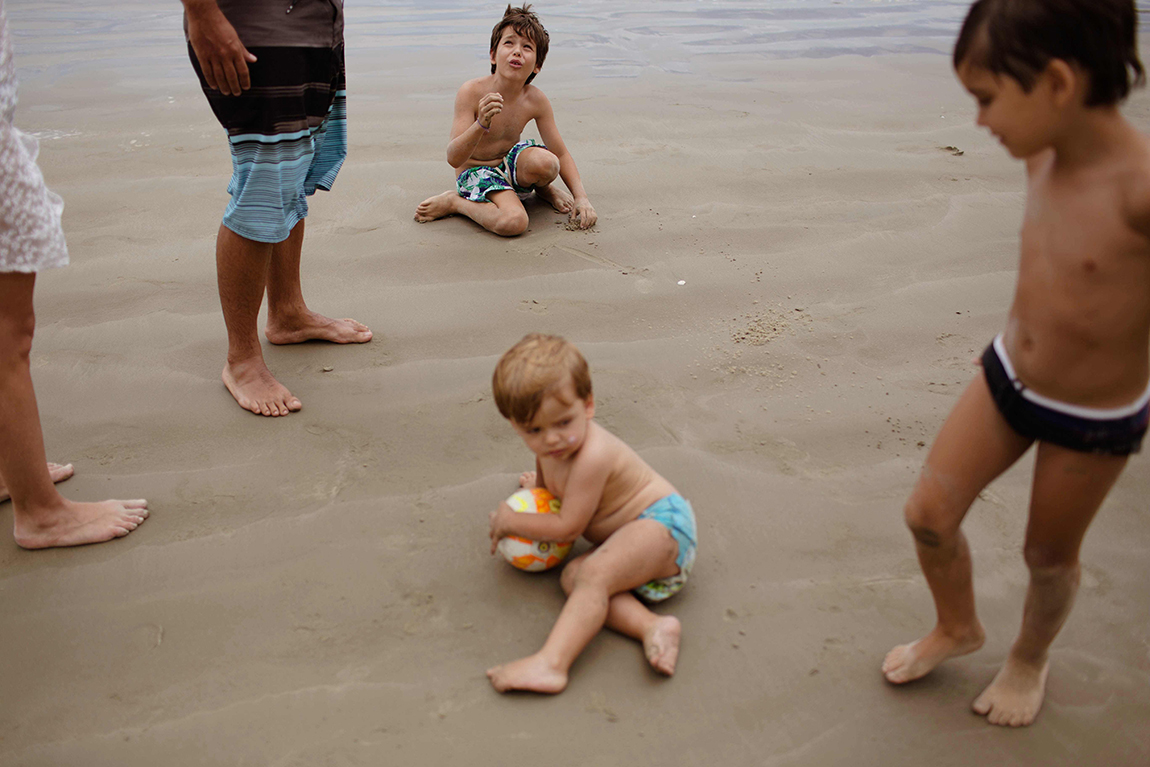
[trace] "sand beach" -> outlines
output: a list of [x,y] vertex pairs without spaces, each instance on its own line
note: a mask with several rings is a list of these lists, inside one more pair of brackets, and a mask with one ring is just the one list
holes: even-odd
[[[965,2],[654,2],[643,12],[598,1],[536,6],[552,37],[540,78],[600,219],[592,231],[568,231],[563,215],[534,204],[528,233],[504,240],[459,217],[417,225],[414,206],[453,183],[444,153],[457,85],[485,71],[487,39],[502,5],[350,3],[347,11],[350,155],[332,192],[312,198],[302,276],[313,309],[366,322],[376,338],[354,349],[320,344],[264,348],[270,368],[305,404],[299,414],[268,420],[240,411],[219,380],[226,344],[216,289],[214,243],[231,170],[225,142],[187,62],[178,3],[8,0],[22,90],[15,124],[41,139],[40,167],[63,199],[72,266],[39,275],[33,372],[50,460],[76,464],[62,491],[71,498],[148,497],[152,517],[127,539],[78,549],[25,552],[0,535],[0,764],[25,767],[160,765],[777,765],[1132,765],[1150,762],[1150,462],[1134,456],[1086,537],[1078,604],[1054,646],[1046,705],[1032,728],[992,728],[968,706],[994,675],[1016,633],[1028,575],[1021,552],[1034,451],[985,491],[966,519],[987,646],[902,689],[886,684],[878,670],[886,651],[929,630],[935,616],[901,509],[941,422],[977,368],[970,362],[1003,325],[1015,284],[1024,169],[974,123],[974,103],[953,76],[948,54]],[[491,403],[490,376],[499,354],[530,330],[563,334],[578,344],[592,366],[599,419],[677,486],[698,510],[701,549],[690,585],[664,607],[684,623],[682,657],[672,680],[651,672],[637,643],[604,631],[577,661],[567,691],[553,698],[494,693],[483,670],[537,649],[563,602],[556,572],[528,576],[487,555],[487,516],[533,459]],[[1150,132],[1150,93],[1138,91],[1123,111]],[[0,528],[11,528],[11,505],[0,503]]]

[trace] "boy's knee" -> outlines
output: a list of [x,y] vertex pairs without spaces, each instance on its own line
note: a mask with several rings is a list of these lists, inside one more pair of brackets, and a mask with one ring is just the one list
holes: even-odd
[[491,231],[502,236],[516,236],[521,234],[526,231],[529,222],[527,214],[525,210],[508,212],[500,216],[495,223]]
[[560,169],[560,162],[556,155],[546,149],[535,148],[526,159],[525,178],[521,178],[520,182],[528,182],[528,186],[545,185],[550,183],[558,177]]
[[1079,566],[1077,550],[1069,550],[1065,547],[1046,543],[1037,543],[1027,542],[1024,546],[1023,553],[1025,562],[1032,573],[1048,573],[1052,575],[1062,574],[1068,571],[1077,571]]
[[950,514],[944,502],[916,488],[904,509],[905,521],[916,541],[923,545],[935,548],[950,540],[957,532],[957,527],[951,520],[959,515]]
[[0,354],[11,360],[26,359],[30,356],[35,328],[35,318],[33,312],[29,312],[25,315],[17,317],[0,314]]
[[562,589],[566,595],[570,595],[574,588],[577,574],[581,564],[581,560],[574,560],[566,565],[561,573],[560,580],[560,584]]

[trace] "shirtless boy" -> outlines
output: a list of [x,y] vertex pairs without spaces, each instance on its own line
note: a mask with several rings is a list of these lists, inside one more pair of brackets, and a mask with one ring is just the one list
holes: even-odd
[[[491,75],[464,82],[457,94],[447,160],[457,176],[456,189],[424,200],[417,208],[414,220],[423,223],[454,214],[465,215],[491,232],[507,237],[522,234],[528,227],[528,216],[521,200],[532,192],[560,212],[570,214],[570,222],[582,229],[591,228],[598,218],[585,193],[576,164],[559,134],[549,99],[531,83],[542,67],[548,50],[549,36],[528,4],[520,8],[508,7],[502,20],[493,28],[490,46]],[[529,121],[535,120],[543,145],[530,139],[521,142],[520,135]],[[560,177],[570,192],[554,183]]]
[[1042,703],[1049,664],[1048,649],[1069,613],[1080,579],[1079,550],[1089,524],[1132,453],[1139,451],[1150,413],[1150,145],[1119,113],[1118,105],[1144,74],[1136,51],[1136,14],[1133,0],[981,0],[972,6],[957,43],[953,59],[959,79],[978,102],[978,122],[996,136],[1012,156],[1026,161],[1028,184],[1016,294],[1005,329],[982,354],[982,372],[972,381],[944,423],[905,510],[921,565],[936,604],[937,624],[925,638],[893,649],[882,664],[885,678],[896,685],[922,677],[946,659],[980,649],[985,634],[975,612],[970,551],[959,524],[979,492],[1038,442],[1024,553],[1031,574],[1020,632],[1001,670],[972,706],[993,724],[1019,726],[1033,723]]
[[521,487],[544,487],[563,502],[559,514],[536,515],[515,513],[504,503],[490,515],[491,553],[503,537],[514,535],[540,541],[567,542],[584,535],[595,547],[567,563],[560,579],[568,600],[543,647],[534,655],[487,670],[487,674],[497,691],[520,690],[559,694],[567,685],[569,667],[603,625],[642,642],[648,662],[657,672],[672,676],[677,660],[681,627],[677,618],[653,614],[635,595],[654,603],[668,598],[684,587],[696,555],[696,525],[691,505],[629,447],[595,422],[589,366],[576,348],[562,338],[531,333],[502,356],[493,375],[494,399],[501,413],[536,456],[536,469],[520,476]]

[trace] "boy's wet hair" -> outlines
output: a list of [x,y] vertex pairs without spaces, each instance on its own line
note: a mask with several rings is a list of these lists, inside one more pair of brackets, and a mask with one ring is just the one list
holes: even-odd
[[[514,8],[509,4],[502,19],[494,26],[491,38],[490,52],[494,53],[502,37],[504,31],[509,27],[519,34],[534,43],[536,50],[536,68],[542,67],[548,51],[549,41],[549,36],[535,13],[531,11],[531,4],[526,4],[519,8]],[[532,72],[527,79],[525,84],[531,83],[537,73]],[[491,64],[491,73],[494,74],[496,70],[495,64]]]
[[956,43],[953,60],[956,69],[966,62],[1013,77],[1028,93],[1052,59],[1058,59],[1077,65],[1088,74],[1090,87],[1084,102],[1086,106],[1114,105],[1125,99],[1133,85],[1142,85],[1146,77],[1137,52],[1137,16],[1134,0],[977,0],[969,11]]
[[587,362],[577,348],[562,337],[533,333],[527,335],[504,354],[498,362],[493,375],[492,386],[495,403],[503,417],[524,426],[533,420],[547,394],[553,394],[570,377],[578,398],[586,402],[592,395],[591,379]]

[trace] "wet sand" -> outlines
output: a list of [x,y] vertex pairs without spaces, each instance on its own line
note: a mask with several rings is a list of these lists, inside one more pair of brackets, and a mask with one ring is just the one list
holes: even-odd
[[[271,368],[305,403],[301,413],[273,421],[240,412],[218,379],[226,343],[216,295],[213,247],[230,167],[223,138],[194,82],[83,62],[38,80],[39,57],[18,60],[25,83],[16,124],[43,137],[41,166],[64,198],[72,266],[39,277],[34,372],[50,459],[77,465],[63,492],[75,498],[147,496],[153,516],[126,540],[82,549],[27,553],[0,538],[0,761],[6,765],[180,765],[509,764],[521,760],[553,765],[1140,764],[1150,758],[1150,634],[1147,627],[1150,474],[1146,456],[1133,458],[1086,539],[1080,600],[1054,647],[1046,707],[1027,731],[994,729],[968,708],[1002,661],[1018,627],[1027,574],[1020,554],[1033,453],[986,490],[966,520],[987,646],[902,690],[884,684],[878,668],[889,647],[925,633],[934,614],[900,510],[933,437],[974,368],[969,362],[1002,326],[1014,287],[1023,169],[972,124],[973,107],[939,54],[785,60],[727,57],[709,64],[710,78],[655,71],[609,80],[564,67],[559,41],[541,79],[601,219],[594,231],[567,232],[562,215],[534,206],[526,235],[501,240],[458,218],[422,225],[410,220],[417,202],[452,183],[443,155],[455,87],[477,67],[471,51],[420,62],[393,53],[349,51],[352,151],[332,193],[314,197],[304,256],[304,287],[314,309],[367,322],[377,335],[366,347],[264,347]],[[490,401],[489,376],[499,353],[530,330],[562,333],[579,344],[592,365],[600,422],[626,440],[696,504],[702,543],[691,585],[665,607],[685,624],[678,674],[668,681],[648,670],[638,643],[604,632],[574,666],[568,691],[555,698],[494,694],[483,670],[536,649],[562,604],[556,573],[526,576],[487,556],[487,514],[532,460]],[[1150,95],[1136,95],[1126,112],[1150,130]],[[0,504],[0,526],[11,526],[11,506]]]

